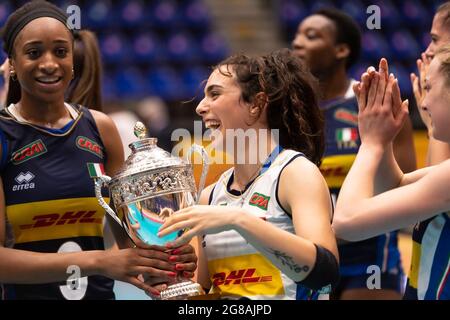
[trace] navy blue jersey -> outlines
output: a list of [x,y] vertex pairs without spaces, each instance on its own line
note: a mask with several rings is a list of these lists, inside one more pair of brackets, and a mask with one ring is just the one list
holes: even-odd
[[[14,248],[24,250],[49,253],[94,250],[104,250],[103,239],[103,229],[104,211],[95,197],[93,180],[89,177],[86,162],[104,163],[106,157],[103,144],[94,120],[89,110],[83,107],[75,107],[78,116],[61,129],[48,129],[26,123],[20,122],[6,109],[0,112],[0,136],[2,143],[1,175],[3,182],[7,218],[12,227],[14,236]],[[5,285],[5,299],[113,299],[113,280],[100,276],[91,276],[81,279],[77,285],[65,282],[34,285]],[[74,271],[68,270],[68,279]]]
[[[355,97],[332,100],[321,106],[325,119],[326,141],[326,148],[320,169],[327,182],[334,204],[338,196],[341,186],[355,159],[361,142],[359,137],[357,117],[358,113],[358,105]],[[346,283],[345,277],[360,277],[361,280],[348,286],[355,287],[366,287],[366,280],[371,275],[367,273],[367,268],[372,265],[378,265],[382,273],[393,275],[394,281],[382,279],[382,288],[386,281],[386,288],[400,290],[400,277],[402,273],[400,259],[400,255],[397,245],[397,231],[358,242],[339,244],[341,283]]]

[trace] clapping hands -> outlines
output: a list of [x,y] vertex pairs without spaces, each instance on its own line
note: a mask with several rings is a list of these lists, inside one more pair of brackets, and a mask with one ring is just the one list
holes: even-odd
[[353,87],[359,106],[358,122],[361,141],[364,144],[375,144],[385,146],[391,143],[402,127],[405,119],[408,115],[408,99],[402,102],[399,88],[398,81],[393,74],[389,74],[388,64],[386,59],[382,58],[379,64],[379,69],[377,72],[374,67],[369,67],[366,72],[362,75],[360,82],[356,83]]

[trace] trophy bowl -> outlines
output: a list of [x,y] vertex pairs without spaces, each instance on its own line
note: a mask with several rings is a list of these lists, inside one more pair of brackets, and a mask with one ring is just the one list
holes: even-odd
[[[203,167],[199,187],[199,192],[197,192],[191,163],[178,157],[174,157],[168,152],[158,147],[156,138],[145,138],[146,130],[142,123],[138,122],[135,127],[135,134],[140,140],[130,144],[131,153],[121,170],[113,177],[107,177],[99,164],[88,164],[89,172],[94,181],[96,196],[100,204],[115,221],[122,226],[126,233],[136,246],[143,248],[150,246],[164,246],[182,234],[183,230],[161,237],[157,236],[158,231],[166,219],[180,209],[196,204],[205,181],[208,167],[208,160],[205,150],[197,145],[193,145],[188,152],[188,160],[192,152],[200,152],[203,159]],[[161,292],[161,299],[166,300],[184,299],[205,294],[200,285],[189,280],[178,277],[177,282]],[[115,211],[103,200],[101,189],[105,185],[109,190]]]

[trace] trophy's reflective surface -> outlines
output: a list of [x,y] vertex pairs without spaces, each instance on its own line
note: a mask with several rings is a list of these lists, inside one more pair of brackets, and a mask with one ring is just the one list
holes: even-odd
[[178,210],[194,204],[194,198],[188,193],[172,193],[131,203],[121,207],[118,211],[118,217],[122,220],[132,239],[136,243],[142,242],[148,245],[155,245],[164,246],[169,242],[173,241],[182,234],[183,230],[169,234],[163,237],[158,237],[157,234],[165,219],[169,217]]

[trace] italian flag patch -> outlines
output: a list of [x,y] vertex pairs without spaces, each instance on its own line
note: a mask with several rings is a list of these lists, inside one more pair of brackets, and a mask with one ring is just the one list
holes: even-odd
[[106,175],[105,174],[105,172],[104,167],[102,163],[87,163],[87,165],[90,177],[93,178],[95,178]]
[[357,128],[342,128],[337,130],[336,131],[336,141],[341,142],[346,142],[357,141],[358,137],[358,133]]

